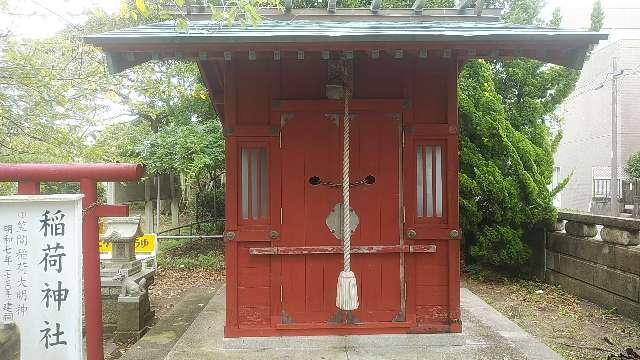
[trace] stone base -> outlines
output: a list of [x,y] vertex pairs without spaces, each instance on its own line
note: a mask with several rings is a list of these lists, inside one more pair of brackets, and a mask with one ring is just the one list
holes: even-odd
[[7,360],[20,360],[20,334],[18,328],[13,324],[9,325],[9,324],[6,325],[0,324],[0,359]]
[[[123,282],[109,278],[101,278],[101,282],[103,322],[104,333],[108,335],[112,334],[123,339],[137,339],[144,334],[148,323],[155,317],[155,312],[151,309],[148,294],[147,292],[138,296],[122,296],[122,290]],[[147,287],[154,282],[155,269],[146,269],[134,275],[127,278],[139,283],[144,278],[147,282]]]
[[139,273],[143,268],[141,260],[123,261],[105,259],[101,261],[101,277],[110,278],[122,273],[126,276],[132,276]]
[[117,306],[118,313],[117,326],[114,336],[120,340],[138,340],[148,329],[147,325],[150,320],[154,318],[155,312],[150,307],[148,292],[137,296],[119,296]]
[[640,238],[639,231],[627,230],[608,226],[602,228],[600,233],[603,241],[622,245],[626,246],[630,245],[632,246],[640,244]]
[[565,229],[566,233],[572,235],[582,237],[594,237],[599,233],[595,224],[587,224],[579,222],[571,221],[567,221],[565,225]]
[[550,230],[553,231],[560,231],[560,232],[565,230],[565,222],[561,220],[559,221],[557,221],[552,224]]

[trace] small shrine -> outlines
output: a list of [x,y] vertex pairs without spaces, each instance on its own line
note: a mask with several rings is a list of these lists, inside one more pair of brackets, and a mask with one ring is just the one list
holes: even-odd
[[137,260],[135,254],[135,245],[136,239],[143,235],[140,225],[141,217],[115,217],[103,219],[102,230],[99,241],[112,244],[112,255],[110,259],[102,259],[100,267],[104,329],[106,333],[111,333],[116,337],[122,339],[138,339],[146,332],[148,323],[154,316],[154,312],[150,307],[148,288],[154,281],[155,269],[155,259]]
[[[500,9],[483,9],[479,0],[476,8],[423,9],[424,1],[416,0],[412,9],[382,9],[379,1],[373,1],[370,9],[339,9],[332,0],[326,9],[293,9],[291,1],[285,1],[285,9],[259,9],[265,20],[255,24],[212,22],[208,7],[188,6],[180,12],[192,18],[185,32],[172,21],[146,25],[86,37],[85,41],[104,49],[112,72],[118,72],[145,62],[172,59],[196,62],[224,129],[226,156],[225,260],[226,264],[226,337],[258,336],[462,332],[460,305],[460,222],[458,204],[458,75],[466,60],[524,57],[580,69],[586,52],[607,34],[508,24],[500,20]],[[120,269],[138,268],[134,262]]]

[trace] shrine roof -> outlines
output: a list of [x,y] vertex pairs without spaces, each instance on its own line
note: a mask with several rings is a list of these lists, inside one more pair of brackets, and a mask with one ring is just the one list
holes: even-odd
[[509,24],[498,21],[480,21],[470,18],[465,21],[426,20],[419,17],[398,17],[372,16],[366,19],[360,17],[347,21],[337,21],[330,16],[322,20],[317,19],[301,20],[280,20],[266,19],[255,25],[237,23],[229,25],[208,20],[195,20],[190,22],[187,31],[180,31],[173,21],[150,24],[85,37],[86,42],[103,48],[107,53],[111,70],[117,72],[146,61],[165,58],[190,58],[203,61],[222,57],[223,52],[243,51],[296,50],[353,50],[380,49],[435,50],[449,49],[457,57],[512,57],[521,56],[577,68],[581,67],[586,51],[600,40],[607,39],[608,35],[603,33]]
[[312,42],[393,42],[470,41],[565,40],[583,41],[592,43],[606,39],[608,35],[603,33],[509,24],[501,22],[451,21],[353,21],[265,20],[255,25],[238,23],[230,25],[204,20],[190,22],[187,31],[179,31],[173,21],[162,22],[87,36],[85,41],[97,45],[136,43],[279,43]]

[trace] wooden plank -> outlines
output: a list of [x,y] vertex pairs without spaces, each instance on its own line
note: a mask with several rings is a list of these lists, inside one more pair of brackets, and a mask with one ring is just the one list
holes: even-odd
[[225,333],[228,328],[237,328],[238,324],[238,281],[237,264],[238,260],[237,255],[237,243],[228,241],[225,244],[225,258],[226,280],[227,287],[226,294],[226,320]]
[[[272,247],[250,248],[248,252],[252,255],[298,255],[321,254],[338,254],[342,253],[342,246],[300,246],[298,247]],[[436,253],[436,245],[394,245],[392,246],[355,246],[351,248],[351,254],[370,254],[393,253]]]
[[[272,108],[277,111],[286,112],[344,112],[344,101],[340,100],[320,99],[322,100],[275,100]],[[350,101],[350,111],[360,111],[373,110],[381,112],[402,112],[407,105],[405,99],[354,99]]]

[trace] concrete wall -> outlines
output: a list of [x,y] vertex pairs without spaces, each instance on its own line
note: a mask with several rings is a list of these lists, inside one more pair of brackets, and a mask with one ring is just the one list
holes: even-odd
[[[635,237],[637,243],[640,221],[636,220],[595,216],[581,214],[573,218],[572,230],[548,232],[546,238],[546,246],[534,250],[534,259],[539,259],[541,254],[544,254],[545,264],[545,278],[547,282],[560,285],[564,290],[608,308],[614,308],[618,312],[631,318],[640,319],[640,245],[614,243],[621,238],[612,239],[601,231],[605,239],[599,234],[594,237],[583,236],[573,230],[583,230],[604,222],[603,226]],[[560,213],[561,218],[567,213]],[[616,222],[609,222],[612,218]]]
[[[145,181],[141,181],[136,183],[131,182],[127,183],[121,182],[117,182],[107,183],[107,197],[108,203],[118,204],[139,201],[145,201]],[[160,196],[162,200],[171,199],[171,193],[169,175],[162,175],[160,178]],[[145,180],[151,182],[151,199],[155,200],[157,196],[157,185],[155,177],[150,177]],[[180,191],[179,187],[180,183],[178,179],[176,182],[176,191]]]

